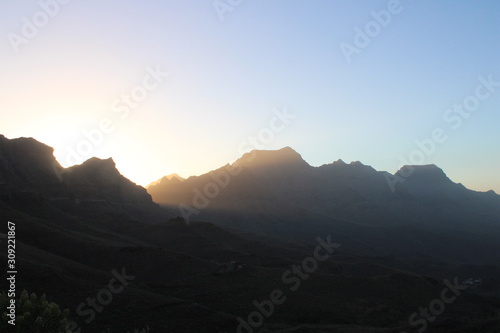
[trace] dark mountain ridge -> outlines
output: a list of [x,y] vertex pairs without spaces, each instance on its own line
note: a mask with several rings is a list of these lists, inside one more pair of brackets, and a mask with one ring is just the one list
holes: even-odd
[[[318,167],[312,167],[289,147],[277,151],[252,151],[233,163],[232,167],[242,170],[236,175],[231,176],[227,186],[221,187],[217,196],[203,196],[205,187],[219,178],[227,166],[197,177],[192,177],[181,182],[167,182],[148,187],[148,191],[156,202],[182,213],[181,207],[195,207],[198,200],[206,202],[206,207],[199,209],[196,218],[211,221],[230,230],[298,240],[329,231],[353,239],[351,246],[363,255],[384,255],[406,253],[411,256],[430,255],[437,259],[462,263],[499,261],[497,240],[500,235],[500,196],[490,192],[476,192],[452,182],[441,169],[434,165],[414,166],[405,166],[394,175],[378,171],[357,161],[347,164],[340,160]],[[458,245],[462,238],[474,239],[476,251],[465,250]],[[416,242],[387,241],[390,234],[399,235],[401,239],[412,238],[430,241]],[[453,249],[441,250],[439,244],[452,244]],[[392,189],[389,182],[392,178],[400,179]],[[436,237],[442,237],[442,242],[434,241]],[[409,167],[414,171],[407,175]]]
[[159,222],[172,215],[154,203],[151,197],[143,187],[137,185],[121,175],[117,169],[112,159],[103,160],[96,158],[92,158],[81,164],[68,168],[63,168],[54,157],[52,148],[31,138],[22,138],[10,140],[0,135],[0,198],[12,204],[32,206],[34,201],[41,205],[49,204],[69,212],[91,210],[93,215],[102,214],[128,214],[137,218]]
[[[431,324],[434,332],[493,332],[500,322],[498,294],[498,262],[493,262],[498,249],[493,242],[495,213],[485,210],[493,220],[481,219],[481,226],[490,228],[490,238],[455,230],[456,220],[445,233],[446,223],[440,220],[421,221],[401,213],[403,209],[414,209],[409,214],[417,213],[424,201],[402,186],[393,193],[385,186],[385,175],[359,163],[326,165],[318,168],[311,167],[289,148],[279,152],[274,162],[274,151],[243,156],[240,174],[230,177],[228,186],[189,222],[178,216],[177,208],[166,211],[153,202],[146,190],[121,176],[112,160],[91,159],[80,165],[64,169],[53,158],[53,149],[32,139],[7,139],[0,137],[0,220],[16,222],[17,244],[18,288],[41,294],[71,310],[70,318],[82,332],[123,332],[148,325],[152,332],[237,332],[238,317],[245,318],[256,310],[255,303],[268,299],[270,292],[278,288],[288,292],[287,299],[259,328],[268,332],[298,331],[311,332],[397,332],[410,329],[408,316],[439,295],[444,288],[443,279],[482,277],[485,288],[467,291],[453,304],[447,305],[446,314]],[[342,245],[292,294],[282,275],[312,255],[318,243],[317,238],[326,239],[328,235]],[[89,323],[77,307],[107,288],[112,270],[123,271],[135,278]],[[209,174],[183,180],[168,178],[157,184],[178,199],[192,205],[192,185],[204,191],[205,182],[215,182],[227,170],[225,166]],[[5,247],[0,253],[0,260],[7,261]],[[487,198],[494,203],[498,196],[486,193]],[[483,258],[474,264],[463,264],[475,258]],[[436,260],[441,257],[448,258],[455,263]],[[0,289],[7,290],[5,279],[0,285]]]

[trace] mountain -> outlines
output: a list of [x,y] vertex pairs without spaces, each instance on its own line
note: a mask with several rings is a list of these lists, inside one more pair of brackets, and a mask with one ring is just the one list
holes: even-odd
[[281,171],[295,171],[306,170],[310,168],[310,165],[302,159],[300,155],[290,147],[286,147],[276,151],[255,150],[245,154],[234,163],[244,168],[250,168],[254,170],[273,170],[279,167]]
[[163,182],[167,182],[171,180],[175,180],[182,181],[185,179],[175,173],[166,176],[152,182],[148,185],[145,187],[147,188],[161,184]]
[[35,189],[50,192],[54,187],[57,192],[62,187],[58,178],[58,171],[62,169],[53,156],[53,148],[39,142],[31,138],[22,138],[10,140],[0,134],[0,183],[3,193],[15,189]]
[[[446,314],[428,323],[431,332],[495,332],[500,324],[499,280],[500,266],[498,262],[483,263],[492,256],[467,264],[466,251],[472,251],[471,257],[480,258],[479,241],[494,254],[498,253],[488,237],[476,238],[459,230],[446,235],[431,226],[444,223],[435,219],[422,224],[425,228],[415,228],[416,219],[363,220],[368,216],[416,213],[425,203],[426,191],[412,193],[410,177],[392,193],[384,182],[386,175],[360,163],[346,164],[340,161],[317,168],[311,167],[289,148],[275,152],[256,152],[208,174],[183,180],[172,177],[151,186],[193,205],[189,184],[199,186],[200,193],[209,192],[209,205],[186,220],[176,210],[160,208],[145,190],[121,176],[112,159],[103,160],[94,158],[72,168],[62,168],[53,157],[53,149],[33,139],[24,138],[9,140],[2,136],[0,140],[0,220],[15,222],[17,290],[26,289],[68,308],[73,332],[121,332],[147,330],[151,332],[192,332],[211,333],[256,331],[269,332],[397,332],[415,330],[409,319],[412,313],[441,295],[448,284],[443,279],[459,282],[468,277],[482,277],[483,285],[462,291],[453,304],[446,304]],[[437,252],[463,254],[462,260],[439,261],[436,256],[423,254],[424,245]],[[490,214],[488,202],[498,200],[495,194],[466,192],[487,208],[484,213]],[[0,261],[7,262],[7,245],[0,239]],[[254,322],[263,318],[257,329],[246,328],[242,321]],[[284,297],[270,308],[269,302],[281,291]],[[327,256],[331,240],[341,245]],[[213,196],[214,186],[202,182],[214,183],[220,187],[218,196]],[[492,223],[485,217],[477,217],[484,227]],[[121,290],[117,276],[128,279]],[[0,284],[0,291],[10,288],[5,279]],[[0,331],[8,331],[3,315]],[[313,260],[321,253],[322,262]],[[491,226],[491,239],[497,237]]]
[[144,188],[135,184],[121,175],[117,169],[112,159],[103,160],[96,158],[92,158],[82,164],[67,168],[63,168],[54,157],[52,148],[31,138],[22,138],[10,140],[0,135],[0,196],[4,201],[14,205],[24,206],[32,210],[34,202],[39,206],[50,205],[69,212],[80,211],[91,211],[92,215],[107,214],[126,214],[138,218],[145,218],[153,222],[163,221],[172,215],[154,203],[151,197]]
[[[347,164],[341,160],[318,167],[312,167],[294,150],[288,147],[275,151],[251,151],[232,164],[197,177],[192,177],[181,182],[166,182],[151,186],[147,189],[155,201],[185,217],[212,221],[218,225],[234,232],[253,233],[282,240],[298,241],[329,232],[345,237],[346,241],[343,245],[361,255],[402,255],[414,259],[424,256],[457,264],[479,262],[498,262],[500,249],[497,240],[500,235],[500,197],[492,192],[475,192],[451,181],[441,169],[434,165],[420,166],[405,166],[394,175],[378,171],[357,161]],[[462,246],[465,241],[468,247]]]

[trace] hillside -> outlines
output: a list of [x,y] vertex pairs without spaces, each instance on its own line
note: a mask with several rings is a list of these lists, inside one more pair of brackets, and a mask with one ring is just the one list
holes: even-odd
[[[420,242],[444,249],[454,246],[456,234],[446,236],[427,229],[408,229],[414,220],[397,229],[395,219],[383,224],[346,220],[343,216],[329,217],[326,210],[329,205],[318,200],[315,206],[324,208],[324,212],[311,213],[313,209],[303,209],[312,199],[298,206],[297,201],[323,182],[322,173],[329,174],[332,179],[330,185],[358,176],[357,188],[349,198],[350,202],[358,200],[362,189],[364,194],[382,191],[378,179],[363,188],[363,183],[380,173],[361,165],[313,168],[301,161],[291,149],[286,149],[272,165],[264,163],[274,152],[243,156],[242,170],[215,202],[226,209],[225,197],[234,211],[208,209],[215,219],[195,218],[186,221],[171,209],[165,210],[153,202],[146,190],[120,175],[112,160],[93,159],[69,169],[59,168],[53,173],[53,149],[31,139],[8,139],[1,137],[0,148],[2,182],[0,186],[0,220],[15,222],[17,236],[18,288],[41,294],[69,309],[74,332],[124,332],[149,326],[151,332],[232,332],[257,309],[255,303],[264,304],[274,290],[282,290],[287,301],[274,307],[273,312],[255,331],[280,332],[392,332],[415,328],[407,321],[411,314],[437,297],[446,286],[443,281],[479,276],[484,279],[484,287],[467,290],[432,324],[432,332],[494,332],[499,323],[498,263],[437,261],[437,256],[424,256],[417,245],[410,253],[405,243],[417,244],[416,235],[427,236]],[[129,277],[126,287],[91,318],[79,307],[106,288],[117,272]],[[329,239],[341,245],[304,278],[290,273],[314,254],[320,240]],[[472,236],[464,235],[462,246],[469,250],[478,245]],[[399,189],[396,194],[384,190],[387,197],[398,196],[402,202],[412,194]],[[189,184],[199,178],[174,179],[159,183]],[[317,196],[334,204],[332,192]],[[7,261],[4,241],[0,260]],[[179,187],[179,198],[189,190]],[[495,248],[485,239],[483,246]],[[246,226],[250,223],[259,224],[259,228]],[[4,280],[0,286],[3,291],[7,288]],[[331,173],[344,175],[337,179]]]
[[[291,147],[276,151],[253,151],[235,162],[203,175],[182,181],[172,180],[148,187],[148,191],[155,201],[187,218],[213,221],[218,225],[233,231],[253,233],[282,240],[300,240],[329,232],[343,239],[343,246],[361,255],[403,255],[408,258],[432,257],[437,261],[445,261],[458,264],[469,263],[495,263],[499,261],[500,213],[500,196],[491,191],[486,193],[473,191],[453,182],[436,166],[406,166],[394,175],[376,170],[359,162],[347,164],[341,160],[319,167],[311,167]],[[413,168],[411,175],[403,178],[403,170]],[[230,175],[230,170],[238,170],[238,174]]]

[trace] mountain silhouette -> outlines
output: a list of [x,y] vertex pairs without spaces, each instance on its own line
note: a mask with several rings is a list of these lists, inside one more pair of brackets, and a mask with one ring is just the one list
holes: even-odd
[[51,205],[63,210],[73,212],[77,210],[90,212],[94,214],[128,214],[137,218],[146,218],[155,221],[164,220],[168,214],[154,203],[151,197],[144,188],[135,184],[120,174],[112,159],[103,160],[96,158],[91,158],[82,164],[67,168],[63,168],[54,157],[52,148],[31,138],[22,138],[10,140],[0,135],[0,197],[8,203],[25,206],[30,210],[35,202],[39,205]]
[[[80,165],[62,169],[53,156],[53,149],[31,138],[8,139],[0,135],[0,220],[16,223],[16,265],[20,278],[16,286],[47,297],[70,310],[70,318],[75,332],[125,331],[147,325],[155,332],[242,332],[241,322],[260,309],[278,288],[286,294],[286,302],[275,306],[273,313],[258,328],[268,332],[307,331],[399,332],[416,328],[408,322],[409,315],[439,296],[447,285],[443,279],[460,281],[473,277],[482,278],[482,285],[465,290],[457,301],[446,306],[446,316],[437,317],[432,324],[434,332],[494,332],[500,324],[498,300],[500,268],[498,239],[499,199],[494,192],[478,193],[454,183],[437,166],[414,166],[410,176],[405,168],[393,176],[357,162],[347,164],[340,160],[320,167],[312,167],[290,148],[273,151],[254,151],[229,164],[201,176],[184,179],[170,175],[150,185],[147,191],[121,175],[112,159],[91,158]],[[100,301],[117,271],[134,278],[90,321],[82,305],[94,298]],[[303,279],[290,280],[288,274],[310,262],[318,249],[318,239],[335,241],[341,245]],[[190,206],[198,212],[185,219],[179,209],[180,205]],[[393,191],[388,184],[387,176],[398,179]],[[196,208],[192,197],[197,195],[198,204],[208,202],[204,208]],[[300,282],[296,290],[290,290],[289,281]],[[7,262],[7,252],[4,246],[0,260]],[[4,291],[9,288],[4,280],[0,288]]]
[[[294,150],[288,147],[275,151],[253,151],[244,155],[234,163],[197,177],[192,177],[182,182],[167,182],[148,187],[148,191],[156,202],[193,218],[212,221],[220,227],[263,235],[296,240],[314,236],[327,230],[348,236],[352,243],[347,244],[361,254],[372,255],[376,253],[383,255],[404,251],[416,257],[420,255],[432,256],[437,260],[456,261],[462,263],[476,262],[476,260],[498,260],[496,253],[500,249],[494,237],[500,236],[500,195],[473,191],[451,181],[441,169],[434,165],[406,166],[393,175],[376,170],[357,161],[347,164],[341,160],[313,168]],[[450,239],[445,242],[432,242],[430,247],[424,242],[416,245],[402,240],[410,237],[437,238],[441,236]],[[466,250],[452,240],[460,234],[467,234],[469,239],[474,239],[474,251]],[[380,233],[397,234],[396,240],[380,242],[388,237]],[[239,168],[239,173],[232,175],[226,170]],[[391,189],[391,179],[397,179],[396,185]],[[219,184],[217,191],[213,190],[215,184]],[[413,170],[409,176],[407,169]]]
[[301,155],[291,148],[290,147],[286,147],[276,151],[255,150],[244,155],[233,164],[235,164],[245,168],[250,168],[254,170],[261,169],[272,169],[278,167],[284,170],[306,170],[310,168],[310,165],[302,159]]
[[167,182],[171,180],[177,181],[181,181],[186,180],[177,174],[175,173],[163,177],[153,182],[146,186],[146,188],[150,188],[149,187],[161,184],[163,182]]

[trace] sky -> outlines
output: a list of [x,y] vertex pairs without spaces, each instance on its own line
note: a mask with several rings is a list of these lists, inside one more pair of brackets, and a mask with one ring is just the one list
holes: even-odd
[[385,1],[231,0],[201,1],[167,0],[132,1],[128,0],[27,0],[0,2],[0,133],[9,138],[32,137],[55,148],[54,155],[64,167],[79,164],[91,157],[113,158],[122,175],[143,186],[165,175],[176,173],[184,177],[202,174],[232,162],[248,150],[293,147],[309,164],[317,166],[341,159],[346,162],[359,161],[376,169],[393,173],[406,164],[437,164],[454,181],[475,190],[500,192],[499,124],[500,120],[500,3],[496,0],[470,1],[395,0]]

